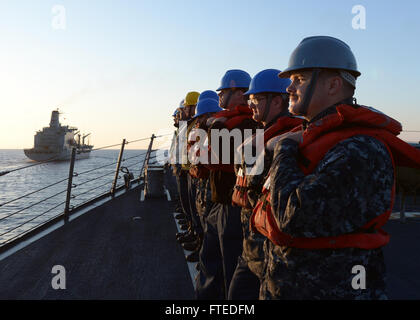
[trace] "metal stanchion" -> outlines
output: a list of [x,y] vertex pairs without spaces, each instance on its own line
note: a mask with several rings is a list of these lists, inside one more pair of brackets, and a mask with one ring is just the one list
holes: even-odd
[[111,195],[114,196],[117,183],[120,167],[124,150],[124,148],[126,143],[126,139],[123,139],[123,141],[121,147],[117,164],[114,181],[113,182],[111,190]]
[[74,165],[76,156],[76,148],[73,147],[72,149],[70,165],[69,172],[68,183],[66,199],[64,214],[65,222],[67,222],[70,209],[70,204],[72,185],[72,181],[74,169]]
[[151,151],[153,143],[154,140],[156,136],[153,134],[152,134],[151,138],[146,155],[144,159],[142,168],[140,169],[139,180],[139,182],[143,174],[144,177],[145,169],[146,169],[145,167],[148,163],[150,156]]

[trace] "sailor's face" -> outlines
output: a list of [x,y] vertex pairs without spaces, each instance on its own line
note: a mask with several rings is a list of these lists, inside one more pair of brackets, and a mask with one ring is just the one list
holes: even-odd
[[185,106],[184,108],[187,119],[191,118],[195,113],[195,105],[187,105],[189,106]]
[[253,118],[256,122],[260,122],[264,120],[263,117],[264,115],[267,102],[267,98],[264,96],[251,94],[249,97],[248,104],[253,112]]
[[[325,108],[342,99],[336,98],[340,92],[338,90],[342,87],[338,84],[342,83],[337,76],[327,76],[329,75],[321,72],[316,80],[310,100],[309,104],[304,111],[304,100],[312,78],[312,71],[307,71],[305,72],[298,72],[291,75],[291,84],[287,89],[290,95],[290,99],[289,110],[292,114],[304,116],[306,120],[310,120]],[[338,99],[337,101],[333,99]]]
[[207,113],[202,115],[196,118],[198,119],[197,121],[200,127],[202,128],[206,126],[207,121],[211,116],[214,113]]
[[295,73],[290,76],[291,83],[287,89],[287,91],[289,94],[289,111],[294,115],[304,115],[303,104],[304,96],[311,79],[311,71],[301,72]]
[[223,89],[218,93],[219,99],[219,104],[222,108],[226,109],[227,108],[226,101],[227,103],[227,98],[231,90],[229,89]]
[[192,105],[191,107],[190,105],[190,117],[193,117],[195,115],[196,105]]

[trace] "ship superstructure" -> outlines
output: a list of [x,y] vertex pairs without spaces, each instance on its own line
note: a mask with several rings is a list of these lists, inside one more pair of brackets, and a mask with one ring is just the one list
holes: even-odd
[[32,160],[37,161],[56,160],[58,161],[69,160],[71,155],[71,151],[74,146],[76,149],[76,158],[79,159],[88,158],[93,147],[94,146],[85,143],[85,138],[91,134],[81,135],[76,127],[62,126],[59,121],[59,110],[54,110],[51,115],[50,126],[44,128],[36,133],[34,137],[34,147],[30,149],[24,149],[25,155]]

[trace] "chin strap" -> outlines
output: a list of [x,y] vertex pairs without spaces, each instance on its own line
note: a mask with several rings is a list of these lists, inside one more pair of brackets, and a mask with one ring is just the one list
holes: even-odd
[[321,69],[317,68],[313,69],[313,70],[310,82],[306,90],[303,102],[302,110],[300,111],[299,115],[303,116],[307,115],[308,108],[312,98],[316,85]]
[[233,91],[231,88],[228,93],[228,94],[225,105],[225,109],[228,109],[229,103],[231,99],[233,92]]
[[[289,115],[289,113],[288,108],[285,108],[283,103],[285,103],[285,99],[282,93],[281,97],[282,101],[282,111],[276,115],[274,117],[270,122],[266,122],[265,128],[266,127],[267,128],[277,121],[277,119],[283,116]],[[273,97],[272,93],[271,95],[270,93],[267,99],[267,103],[264,112],[262,120],[263,122],[267,119],[269,111],[269,110]]]
[[267,102],[265,108],[264,113],[262,117],[262,121],[266,121],[267,118],[269,113],[270,107],[272,100],[273,96],[272,94],[268,94],[267,98]]
[[291,115],[287,109],[286,109],[282,111],[276,115],[274,117],[269,123],[268,121],[264,127],[264,128],[268,128],[272,125],[280,118],[285,116],[289,116]]

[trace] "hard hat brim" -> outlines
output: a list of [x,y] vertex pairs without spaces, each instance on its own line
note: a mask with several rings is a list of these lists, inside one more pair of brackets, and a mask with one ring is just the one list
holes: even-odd
[[249,90],[242,94],[245,95],[255,94],[264,93],[281,94],[288,93],[286,92],[280,91],[268,90]]
[[209,111],[203,113],[197,114],[196,114],[191,118],[195,118],[209,113],[216,113],[222,111],[224,109],[219,110],[221,111]]
[[246,90],[250,87],[218,87],[220,88],[216,89],[216,91],[220,91],[224,89],[242,89]]
[[357,78],[361,75],[361,73],[357,71],[348,69],[345,69],[341,67],[333,68],[335,67],[328,67],[328,68],[321,66],[319,67],[313,66],[309,67],[293,67],[287,68],[278,74],[279,79],[280,78],[290,78],[291,74],[297,71],[308,71],[317,68],[321,69],[340,70],[344,70],[352,74]]

